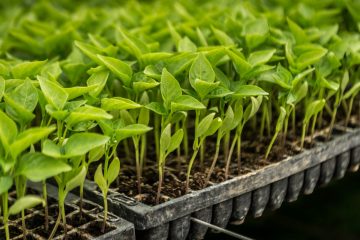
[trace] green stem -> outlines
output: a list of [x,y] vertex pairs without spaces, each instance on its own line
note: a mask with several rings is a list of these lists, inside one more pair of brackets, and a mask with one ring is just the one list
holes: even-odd
[[102,231],[101,229],[102,233],[105,233],[106,227],[107,218],[108,212],[108,207],[107,196],[107,192],[105,192],[103,196],[104,206],[104,215],[103,220]]
[[146,134],[143,134],[141,137],[140,142],[141,140],[140,155],[140,172],[142,176],[143,169],[145,164],[146,152],[146,145],[147,143]]
[[225,177],[226,181],[228,179],[229,171],[230,164],[232,155],[236,144],[237,142],[238,135],[236,133],[235,137],[234,137],[232,142],[230,148],[226,162],[225,171]]
[[269,145],[266,152],[265,156],[265,160],[267,160],[269,154],[278,135],[279,132],[275,132],[274,136],[273,136]]
[[214,155],[211,166],[208,173],[207,177],[205,181],[205,186],[207,186],[210,180],[212,174],[216,165],[220,149],[220,145],[221,139],[220,134],[218,133],[216,145],[215,155]]
[[135,151],[136,170],[137,178],[137,182],[138,194],[141,194],[141,171],[140,162],[139,149],[138,145],[139,143],[138,139],[133,139]]
[[64,239],[66,240],[67,238],[67,231],[66,220],[66,216],[64,202],[65,197],[61,202],[59,201],[59,204],[61,204],[60,206],[61,206],[61,213],[63,222],[64,234]]
[[312,143],[314,137],[316,124],[317,120],[317,115],[319,114],[316,114],[313,116],[311,128],[311,132],[310,143]]
[[337,107],[336,107],[333,112],[330,125],[329,130],[327,137],[327,140],[329,140],[332,134],[336,118],[337,112]]
[[56,232],[61,221],[60,206],[59,207],[59,211],[57,219],[55,223],[55,225],[50,235],[49,240],[53,239],[54,236]]
[[183,138],[184,153],[186,160],[189,154],[188,139],[188,137],[187,122],[187,118],[186,118],[183,120],[182,127],[184,135]]
[[159,179],[157,192],[156,199],[156,204],[159,204],[160,200],[161,191],[163,180],[163,167],[165,159],[162,158],[164,158],[160,152],[160,157],[159,161],[158,166]]
[[241,173],[241,135],[243,134],[240,134],[237,141],[237,161],[238,175],[242,174]]
[[300,147],[302,151],[304,144],[306,132],[307,124],[304,123],[302,128],[301,143]]
[[292,112],[292,128],[293,136],[296,137],[296,113],[295,108]]
[[349,127],[348,126],[350,119],[353,106],[353,101],[354,103],[355,96],[352,96],[350,99],[349,103],[349,107],[347,113],[345,124],[345,127]]
[[154,126],[154,132],[155,144],[156,154],[156,158],[159,159],[160,155],[160,120],[159,116],[155,115]]
[[6,192],[2,194],[3,213],[3,221],[5,232],[5,234],[6,240],[10,240],[10,236],[8,222],[8,192]]
[[190,160],[189,163],[187,170],[186,183],[186,187],[185,191],[187,194],[189,187],[190,176],[193,164],[196,157],[198,153],[199,149],[200,148],[196,148],[194,151]]
[[45,203],[44,211],[45,213],[44,219],[45,223],[45,231],[47,232],[49,229],[49,219],[48,210],[48,206],[47,191],[46,180],[45,180],[43,181],[42,182],[42,186],[43,196]]
[[284,150],[286,142],[288,129],[288,124],[290,115],[291,114],[287,111],[284,122],[284,134],[282,140],[281,146],[283,150]]

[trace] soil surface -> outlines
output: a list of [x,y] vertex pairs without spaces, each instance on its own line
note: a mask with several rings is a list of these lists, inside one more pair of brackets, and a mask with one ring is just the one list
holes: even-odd
[[[284,145],[283,137],[280,133],[267,159],[264,156],[272,136],[265,136],[260,139],[260,137],[248,134],[244,134],[241,146],[240,170],[237,164],[237,156],[236,149],[232,155],[228,179],[260,169],[270,164],[278,162],[301,152],[300,145],[301,127],[301,120],[299,123],[294,132],[290,125],[287,138]],[[145,165],[143,169],[143,174],[141,180],[141,193],[139,193],[134,164],[131,160],[125,157],[123,152],[119,152],[119,156],[124,160],[122,164],[122,171],[116,181],[114,181],[110,187],[115,191],[124,194],[148,205],[156,205],[156,197],[158,185],[158,174],[156,156],[154,152],[148,151],[149,153],[146,157]],[[212,161],[215,151],[215,141],[209,137],[206,142],[206,146],[202,164],[200,161],[200,150],[190,175],[189,192],[203,189],[208,186],[226,181],[225,174],[226,156],[222,146],[217,162],[216,166],[207,185],[206,180]],[[183,153],[178,154],[174,153],[167,157],[164,174],[164,180],[161,191],[160,203],[182,196],[186,194],[185,186],[186,182],[187,162],[191,156],[185,157]],[[328,141],[327,132],[329,130],[325,129],[315,133],[312,140],[310,136],[305,137],[304,149],[309,149],[315,146],[316,141],[321,142]],[[353,128],[360,127],[360,121],[354,116],[349,123],[348,127]],[[93,180],[93,176],[96,167],[95,164],[90,166],[89,170],[88,179]],[[344,133],[344,129],[334,127],[332,135],[339,135]],[[327,127],[330,120],[329,116],[324,115],[323,121],[323,125]],[[337,125],[341,126],[345,124],[340,121]],[[150,145],[149,150],[154,148]],[[193,139],[189,139],[190,144]],[[230,143],[233,140],[231,136]]]

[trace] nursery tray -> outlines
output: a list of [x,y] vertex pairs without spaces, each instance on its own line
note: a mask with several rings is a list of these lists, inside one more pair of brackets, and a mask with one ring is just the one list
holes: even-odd
[[[300,193],[311,194],[317,186],[325,185],[333,179],[341,179],[348,170],[357,171],[360,161],[360,128],[355,129],[349,129],[341,135],[335,135],[329,142],[322,142],[316,141],[314,147],[276,163],[271,164],[260,169],[231,179],[222,183],[214,185],[198,191],[194,191],[186,195],[155,206],[146,205],[124,195],[115,192],[115,190],[110,190],[108,197],[109,207],[113,213],[135,224],[137,239],[202,239],[206,233],[207,227],[198,224],[190,221],[191,216],[224,228],[230,221],[235,224],[241,224],[248,213],[256,217],[260,217],[266,208],[275,209],[280,207],[283,201],[295,201]],[[102,196],[94,182],[87,181],[85,185],[85,195],[90,199],[101,204]]]
[[[113,214],[109,213],[108,220],[108,227],[109,231],[105,234],[101,234],[100,227],[102,224],[102,207],[88,200],[83,200],[83,221],[80,222],[76,217],[79,212],[79,207],[78,205],[79,199],[76,195],[69,193],[65,205],[67,221],[67,239],[69,240],[73,239],[84,240],[88,239],[101,240],[109,239],[118,240],[135,240],[135,233],[133,224]],[[42,206],[39,206],[25,211],[26,216],[25,216],[27,228],[26,239],[30,240],[34,239],[39,240],[48,239],[48,233],[44,232],[44,210]],[[49,227],[50,233],[56,220],[58,210],[57,197],[57,188],[49,184],[47,188],[48,193],[49,215]],[[19,240],[23,239],[23,235],[21,227],[21,218],[18,216],[10,216],[9,223],[9,227],[12,240],[19,239]],[[42,191],[42,185],[40,184],[30,183],[28,192],[41,195]],[[64,239],[63,228],[62,223],[61,223],[55,236],[53,239]],[[16,194],[15,190],[9,194],[9,203],[15,201]],[[0,240],[5,239],[5,236],[3,226],[0,226]]]

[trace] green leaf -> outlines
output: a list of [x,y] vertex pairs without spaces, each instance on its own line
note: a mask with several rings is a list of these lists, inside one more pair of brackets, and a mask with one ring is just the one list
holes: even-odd
[[75,46],[79,48],[81,51],[83,53],[89,58],[96,63],[101,64],[101,63],[98,57],[97,58],[97,54],[101,54],[102,52],[103,51],[99,48],[91,45],[87,43],[83,43],[78,41],[75,41]]
[[42,139],[46,137],[55,130],[55,127],[35,127],[28,129],[23,132],[19,134],[10,146],[10,150],[12,155],[14,159],[22,152],[31,146],[31,145],[36,143]]
[[221,126],[219,130],[220,131],[222,136],[224,136],[228,131],[232,130],[233,124],[232,125],[234,118],[234,114],[233,110],[231,106],[229,106],[226,111],[225,116],[223,120],[223,124]]
[[4,78],[0,76],[0,103],[1,101],[5,91],[5,80]]
[[21,105],[30,112],[32,112],[35,108],[38,102],[38,95],[36,89],[33,85],[29,79],[28,79],[24,81],[24,83],[15,88],[15,90],[9,93],[8,94],[9,97],[17,103]]
[[97,168],[97,169],[94,175],[94,180],[99,187],[103,193],[107,192],[108,187],[107,184],[105,177],[104,179],[102,168],[102,164],[100,164]]
[[0,125],[0,139],[6,151],[10,150],[9,147],[9,146],[15,139],[18,133],[17,127],[14,121],[9,118],[5,113],[0,110],[0,120],[1,118]]
[[87,172],[85,166],[81,166],[83,167],[80,167],[80,171],[72,178],[68,181],[67,182],[65,188],[65,192],[69,192],[71,191],[82,184],[85,180],[86,174]]
[[37,205],[42,204],[43,206],[45,205],[45,201],[41,198],[37,196],[33,195],[26,195],[16,200],[14,204],[9,208],[9,215],[15,215],[26,209],[29,209]]
[[287,22],[290,29],[295,39],[297,44],[302,44],[300,43],[308,42],[308,38],[306,32],[298,25],[289,18],[287,18]]
[[85,154],[90,151],[90,150],[100,146],[104,145],[108,142],[110,138],[107,136],[95,133],[75,133],[68,139],[64,147],[65,153],[65,154],[68,158],[72,157],[81,156]]
[[270,94],[268,93],[261,88],[255,85],[241,85],[239,86],[238,86],[233,95],[234,96],[239,97],[243,97],[260,96],[265,96]]
[[308,124],[312,116],[313,116],[319,113],[324,107],[326,102],[325,99],[320,99],[322,100],[316,100],[312,102],[307,106],[304,119],[304,123],[307,124]]
[[62,148],[52,141],[48,139],[46,139],[43,143],[42,149],[42,153],[47,156],[53,157],[54,158],[67,158],[63,156]]
[[177,149],[180,145],[182,141],[183,137],[183,129],[178,129],[180,130],[177,130],[173,136],[171,136],[170,144],[169,145],[167,149],[167,154],[171,153],[172,152]]
[[89,151],[88,160],[88,164],[93,163],[91,162],[95,162],[101,159],[102,155],[103,157],[105,153],[105,146],[101,145],[102,146],[99,146]]
[[204,81],[205,80],[196,79],[193,83],[193,87],[200,97],[202,99],[203,99],[211,92],[219,86],[220,82],[213,82],[215,83]]
[[256,113],[259,109],[261,105],[263,97],[261,96],[260,96],[256,98],[252,97],[249,99],[251,99],[251,103],[246,109],[244,113],[243,119],[244,117],[244,122],[246,122],[256,114]]
[[110,164],[108,169],[107,176],[107,184],[109,187],[111,183],[115,181],[119,174],[120,170],[120,161],[118,157],[115,157]]
[[345,94],[344,93],[343,99],[347,99],[356,95],[360,92],[360,82],[355,83]]
[[90,86],[95,86],[89,93],[89,95],[93,97],[97,97],[101,92],[104,88],[107,82],[109,74],[109,71],[105,70],[101,71],[99,71],[92,74],[87,81],[87,85]]
[[128,125],[122,128],[116,129],[115,134],[116,132],[116,137],[117,141],[120,141],[127,138],[144,134],[149,131],[153,129],[143,124],[130,124],[132,125]]
[[171,102],[171,108],[172,112],[180,111],[197,110],[205,109],[206,107],[200,102],[196,99],[188,95],[180,95]]
[[0,195],[4,194],[4,193],[8,192],[8,191],[11,187],[13,185],[13,181],[12,177],[8,176],[0,176]]
[[212,26],[212,30],[216,39],[218,40],[221,45],[234,45],[234,42],[231,37],[230,37],[224,32],[220,30],[213,27]]
[[145,104],[145,108],[150,110],[156,113],[156,114],[163,115],[167,115],[167,110],[165,108],[161,103],[157,102],[152,102],[150,103],[146,105]]
[[230,57],[234,64],[236,72],[242,76],[243,75],[244,75],[252,69],[252,66],[241,56],[232,51],[227,49],[226,51],[229,57]]
[[34,182],[39,182],[64,172],[70,171],[72,168],[67,164],[64,161],[46,156],[40,153],[27,153],[20,158],[19,164],[16,170],[16,175],[21,175]]
[[211,124],[207,130],[203,135],[204,137],[206,136],[210,136],[214,135],[217,130],[221,127],[223,122],[221,118],[219,117],[218,117],[214,119],[213,120]]
[[68,95],[68,99],[66,100],[71,100],[79,97],[84,95],[88,93],[96,88],[96,86],[92,86],[82,87],[80,86],[78,87],[64,88],[65,91]]
[[199,122],[198,126],[195,130],[195,135],[198,139],[198,137],[202,137],[206,133],[213,121],[215,114],[216,113],[211,113],[206,116]]
[[132,69],[128,64],[124,62],[119,59],[114,58],[100,55],[96,55],[102,63],[104,65],[122,81],[124,85],[129,87],[131,84],[131,78],[133,73]]
[[40,76],[38,76],[38,80],[40,84],[41,89],[48,103],[52,105],[54,107],[59,110],[63,109],[67,101],[69,96],[67,92],[61,87],[59,85]]
[[207,59],[203,53],[199,53],[198,55],[191,66],[189,72],[189,78],[190,82],[195,89],[194,85],[195,80],[198,79],[208,82],[214,82],[215,80],[215,73],[212,67],[210,62]]
[[168,149],[170,145],[171,139],[171,124],[168,124],[164,129],[161,134],[160,139],[160,150],[164,155]]
[[121,110],[134,109],[142,107],[143,106],[139,104],[128,99],[120,97],[115,97],[111,98],[103,98],[101,101],[101,108],[107,111]]
[[178,52],[195,52],[197,49],[196,45],[187,37],[183,37],[185,38],[180,39],[180,41],[179,41],[177,46]]
[[182,91],[179,82],[164,68],[162,72],[160,85],[160,89],[163,101],[164,101],[166,106],[169,108],[172,101],[178,97],[182,95]]
[[35,118],[35,116],[31,111],[27,110],[24,106],[17,102],[8,95],[6,94],[4,94],[4,99],[6,104],[5,107],[6,113],[13,119],[22,125],[26,125],[27,124]]
[[248,59],[248,61],[252,66],[253,67],[261,65],[267,63],[272,57],[276,51],[275,49],[271,49],[269,50],[265,50],[253,52],[250,55]]
[[45,61],[38,61],[26,62],[20,63],[15,66],[11,69],[11,71],[13,78],[22,79],[26,78],[27,77],[31,77],[35,76],[40,72],[42,68],[47,62],[47,60],[43,60]]
[[94,120],[111,119],[114,117],[113,116],[109,114],[104,110],[100,108],[94,107],[89,105],[85,105],[78,108],[74,111],[72,111],[65,121],[69,126],[70,127],[80,122]]

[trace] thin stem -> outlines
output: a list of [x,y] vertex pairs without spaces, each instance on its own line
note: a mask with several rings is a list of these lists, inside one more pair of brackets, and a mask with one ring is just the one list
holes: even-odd
[[49,229],[49,221],[48,206],[47,191],[46,180],[42,181],[42,186],[43,196],[45,203],[44,211],[45,213],[44,219],[45,223],[45,231],[47,232]]
[[206,145],[203,141],[200,145],[200,167],[203,172],[204,169],[204,163],[205,153]]
[[266,105],[264,103],[263,108],[263,110],[261,119],[260,132],[260,140],[261,142],[264,136],[265,120],[266,122],[265,110],[266,106],[265,108]]
[[237,143],[237,139],[238,135],[236,134],[232,141],[230,149],[228,155],[226,162],[225,173],[225,177],[226,181],[228,179],[229,171],[230,164],[232,155],[236,144]]
[[187,119],[186,117],[183,121],[182,125],[183,133],[184,133],[183,138],[184,153],[186,160],[189,154],[188,139],[188,137],[187,123]]
[[138,140],[133,138],[134,142],[135,154],[136,170],[137,178],[137,183],[138,193],[141,194],[141,175],[140,158],[139,153]]
[[10,240],[10,236],[8,222],[8,192],[4,192],[2,196],[3,209],[3,221],[5,232],[5,234],[6,240]]
[[315,114],[313,117],[312,121],[311,132],[310,143],[314,142],[313,141],[314,136],[315,132],[315,130],[317,119],[317,115],[319,114]]
[[237,139],[237,161],[238,175],[242,174],[241,173],[241,134],[242,136],[241,132]]
[[108,209],[107,194],[107,192],[105,192],[103,196],[104,206],[104,215],[103,220],[102,231],[101,229],[102,233],[105,233],[106,225],[107,221]]
[[306,132],[307,124],[304,123],[302,129],[301,142],[301,144],[300,147],[302,151],[303,149],[305,138]]
[[269,154],[278,135],[279,132],[275,132],[274,136],[273,136],[269,145],[266,152],[265,156],[265,160],[267,160]]
[[217,138],[215,154],[213,158],[211,166],[208,173],[207,177],[205,181],[205,186],[207,186],[210,180],[212,174],[216,165],[217,160],[218,158],[220,147],[221,138],[219,133],[218,132],[218,136]]
[[284,150],[286,142],[288,129],[288,123],[290,115],[290,113],[289,115],[287,111],[284,122],[284,134],[282,139],[281,148]]
[[54,236],[56,232],[61,221],[61,220],[60,205],[59,207],[59,211],[58,216],[53,229],[50,235],[49,240],[51,240]]
[[63,222],[64,234],[64,239],[66,240],[67,238],[67,231],[66,216],[64,203],[63,200],[60,204],[60,200],[59,203],[60,205],[61,203],[60,207],[61,205],[61,213]]
[[334,126],[336,118],[337,111],[337,107],[336,107],[333,112],[330,125],[329,130],[327,137],[327,140],[329,140],[332,134],[332,133]]
[[82,219],[83,209],[83,196],[84,182],[82,182],[79,187],[79,192],[80,198],[79,202],[80,214],[80,220]]
[[349,103],[349,107],[347,113],[345,124],[345,127],[349,127],[348,126],[350,119],[353,106],[353,104],[355,96],[352,96],[350,99]]
[[156,158],[159,159],[160,155],[160,143],[159,145],[160,141],[160,120],[159,116],[155,115],[154,126],[154,132],[155,144],[156,154]]
[[296,113],[295,108],[292,112],[292,132],[294,137],[296,137]]
[[145,164],[146,152],[146,145],[147,143],[146,134],[143,134],[141,137],[140,142],[141,140],[140,155],[140,173],[142,176],[143,169]]
[[187,170],[186,183],[186,187],[185,192],[187,193],[189,188],[189,184],[190,176],[193,164],[196,157],[198,153],[199,149],[200,148],[196,148],[194,151],[190,160],[189,163]]
[[166,159],[163,159],[163,157],[161,153],[160,152],[159,167],[158,165],[159,179],[157,192],[156,199],[156,204],[159,204],[160,200],[161,191],[163,180],[163,161]]

